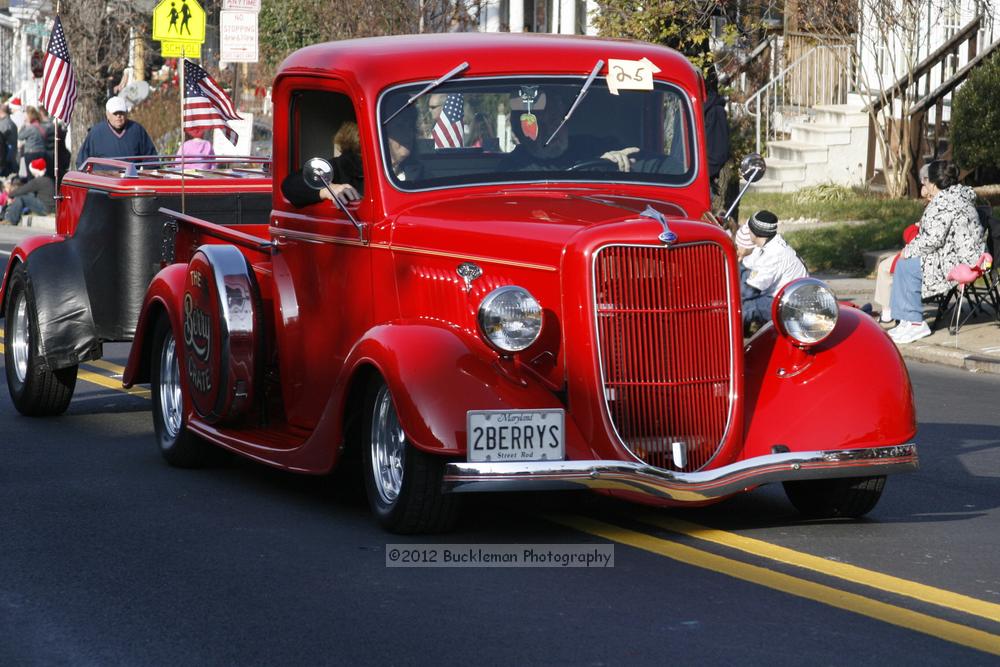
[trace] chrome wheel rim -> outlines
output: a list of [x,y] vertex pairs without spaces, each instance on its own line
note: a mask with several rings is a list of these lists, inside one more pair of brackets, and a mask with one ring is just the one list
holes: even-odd
[[173,334],[168,332],[161,354],[160,361],[159,388],[159,402],[165,430],[169,439],[175,439],[180,431],[182,419],[182,400],[180,382],[179,364],[176,355],[176,346]]
[[372,419],[371,442],[371,460],[373,469],[374,485],[383,503],[390,505],[394,503],[398,497],[402,486],[406,438],[398,419],[388,387],[383,385],[376,396]]
[[17,300],[13,310],[14,315],[10,333],[9,343],[11,350],[15,374],[19,382],[23,384],[27,379],[30,344],[30,326],[27,309],[27,300],[23,291],[16,295]]

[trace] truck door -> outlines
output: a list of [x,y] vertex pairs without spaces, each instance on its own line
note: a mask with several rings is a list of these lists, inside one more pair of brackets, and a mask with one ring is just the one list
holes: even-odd
[[[369,231],[373,195],[363,187],[371,167],[370,147],[365,145],[358,127],[359,117],[347,91],[326,81],[311,80],[313,87],[292,87],[286,106],[275,114],[275,188],[275,209],[272,217],[275,326],[282,396],[289,425],[310,429],[316,426],[328,402],[347,353],[370,320],[370,259],[366,239],[332,201],[318,201],[315,191],[307,191],[303,202],[302,166],[309,158],[322,157],[334,163],[334,182],[353,181],[362,195],[361,201],[350,205],[356,219]],[[276,143],[287,135],[287,144],[279,148]],[[279,123],[287,123],[287,134],[283,133]]]

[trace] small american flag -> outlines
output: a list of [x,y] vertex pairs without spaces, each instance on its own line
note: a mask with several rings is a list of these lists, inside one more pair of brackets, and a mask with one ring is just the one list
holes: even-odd
[[184,63],[185,85],[183,107],[183,126],[184,130],[219,128],[228,140],[235,145],[238,139],[238,133],[230,127],[226,121],[241,119],[234,108],[230,99],[206,71],[196,64],[186,59]]
[[76,78],[60,18],[56,16],[44,62],[41,98],[42,103],[52,116],[69,123],[77,97]]
[[463,125],[464,105],[463,95],[460,93],[448,94],[433,130],[435,148],[458,148],[464,145],[463,137],[464,133]]

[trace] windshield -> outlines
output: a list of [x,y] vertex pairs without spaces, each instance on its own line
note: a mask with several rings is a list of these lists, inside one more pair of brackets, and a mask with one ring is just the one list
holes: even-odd
[[[697,164],[691,108],[682,89],[657,81],[652,91],[622,90],[614,96],[598,78],[560,131],[545,144],[565,117],[587,79],[583,77],[524,77],[481,80],[467,79],[448,82],[405,109],[382,127],[382,148],[391,181],[402,191],[477,184],[564,180],[594,182],[631,182],[664,185],[686,185],[692,181]],[[379,107],[380,120],[397,110],[425,84],[421,83],[394,88],[383,95]]]

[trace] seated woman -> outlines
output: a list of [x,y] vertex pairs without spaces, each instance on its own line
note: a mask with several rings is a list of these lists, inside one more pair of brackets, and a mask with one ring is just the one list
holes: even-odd
[[901,322],[888,333],[897,344],[906,344],[930,335],[931,330],[923,318],[922,300],[946,293],[950,287],[946,274],[959,263],[974,264],[985,249],[983,234],[975,204],[975,194],[972,188],[958,184],[958,168],[948,161],[938,160],[929,164],[927,181],[921,184],[930,200],[919,222],[919,232],[904,248],[895,269],[890,298],[891,314]]
[[[332,181],[329,187],[342,202],[347,203],[360,200],[364,189],[364,185],[359,132],[355,121],[344,121],[333,137],[333,157],[330,161],[333,168]],[[301,170],[288,174],[282,183],[282,193],[295,207],[302,207],[331,199],[330,189],[324,188],[317,190],[312,188],[306,183]]]

